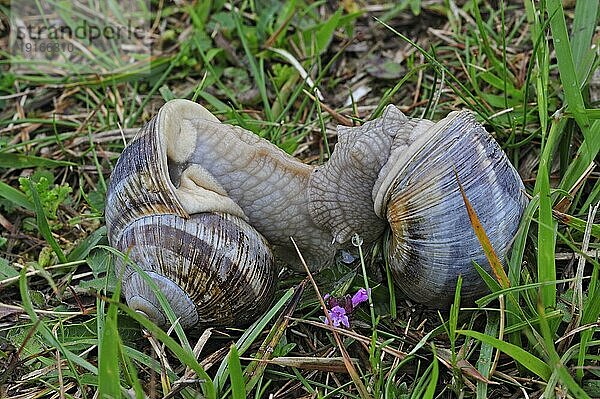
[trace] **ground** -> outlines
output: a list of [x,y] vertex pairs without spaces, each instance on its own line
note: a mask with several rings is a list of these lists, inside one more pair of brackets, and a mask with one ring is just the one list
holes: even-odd
[[[51,2],[42,19],[34,1],[0,1],[0,383],[1,397],[144,397],[244,397],[305,398],[516,397],[599,397],[597,322],[600,311],[600,293],[597,289],[599,228],[593,212],[600,196],[596,156],[600,147],[598,95],[598,1],[445,1],[409,0],[398,2],[306,1],[133,1],[139,12],[129,15],[118,5]],[[453,110],[471,109],[497,140],[519,172],[531,199],[506,268],[510,290],[490,281],[497,293],[475,304],[460,303],[439,312],[413,303],[393,287],[382,257],[382,245],[361,248],[364,255],[341,253],[334,266],[311,277],[285,270],[278,280],[276,299],[268,313],[249,329],[216,328],[189,335],[177,330],[170,337],[118,303],[118,285],[103,219],[107,182],[124,145],[172,97],[198,101],[225,122],[245,127],[310,165],[326,162],[337,141],[336,125],[357,125],[379,116],[386,105],[394,104],[410,116],[439,120]],[[323,324],[320,295],[349,296],[367,284],[371,289],[373,309],[359,304],[349,319],[350,328],[333,331]],[[55,41],[48,39],[52,27],[81,25],[81,15],[91,28],[97,22],[130,34],[118,36],[104,32],[91,41],[92,30]]]

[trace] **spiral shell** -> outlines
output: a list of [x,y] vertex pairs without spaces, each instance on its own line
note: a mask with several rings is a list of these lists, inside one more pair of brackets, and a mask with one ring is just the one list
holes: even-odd
[[[234,206],[222,205],[222,209],[232,209],[232,214],[218,211],[189,213],[179,200],[186,197],[178,192],[183,189],[187,165],[167,155],[171,150],[165,136],[170,129],[165,129],[160,115],[144,127],[121,155],[112,174],[107,196],[106,219],[110,244],[124,253],[131,262],[147,273],[143,277],[134,267],[119,260],[117,264],[117,274],[123,276],[123,291],[129,306],[145,315],[159,325],[166,326],[170,324],[149,282],[153,281],[166,298],[182,326],[188,329],[210,325],[245,325],[256,319],[271,302],[273,294],[274,259],[267,241],[244,220],[243,213]],[[208,203],[224,194],[216,188],[216,192],[193,186],[196,191],[187,194],[207,199]],[[172,179],[177,179],[179,188],[174,187]]]
[[503,258],[509,249],[519,225],[520,219],[527,202],[522,181],[497,143],[469,112],[458,112],[433,125],[424,125],[416,136],[414,128],[406,130],[406,135],[398,134],[398,141],[410,134],[415,139],[407,140],[393,151],[374,189],[375,210],[380,217],[386,218],[390,226],[390,240],[388,244],[388,256],[393,275],[399,288],[415,301],[430,305],[445,306],[452,300],[458,274],[463,276],[462,298],[469,300],[484,293],[488,290],[473,265],[474,261],[490,273],[490,267],[469,220],[465,204],[460,192],[457,177],[485,230],[496,253]]

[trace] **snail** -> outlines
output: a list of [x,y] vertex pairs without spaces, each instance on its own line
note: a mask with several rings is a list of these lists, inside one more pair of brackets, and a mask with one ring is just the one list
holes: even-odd
[[328,162],[318,166],[304,164],[269,142],[240,127],[224,124],[202,106],[186,100],[174,100],[167,102],[124,150],[112,173],[107,194],[105,216],[110,244],[127,254],[127,258],[148,274],[143,277],[133,266],[118,260],[117,269],[123,276],[123,289],[128,305],[164,327],[168,321],[148,281],[149,277],[161,290],[184,328],[212,325],[244,325],[258,318],[272,300],[276,273],[281,265],[303,270],[289,237],[293,237],[309,268],[315,272],[332,263],[337,250],[348,247],[356,233],[367,244],[387,236],[387,254],[396,284],[413,301],[439,307],[451,302],[459,273],[463,276],[462,295],[465,300],[483,294],[487,289],[472,264],[473,260],[490,271],[484,253],[472,229],[458,185],[458,177],[496,252],[502,256],[508,252],[526,203],[522,181],[497,143],[469,111],[454,112],[439,122],[410,118],[390,104],[380,117],[357,127],[337,127],[338,141]]

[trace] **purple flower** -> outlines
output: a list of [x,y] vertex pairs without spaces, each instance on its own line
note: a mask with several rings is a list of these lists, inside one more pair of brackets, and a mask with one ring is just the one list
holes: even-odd
[[[339,327],[340,324],[348,328],[350,327],[348,317],[345,309],[339,306],[335,306],[329,311],[329,315],[331,319],[332,323],[334,327]],[[330,320],[325,320],[326,324],[328,324]]]
[[368,301],[368,295],[370,292],[370,288],[368,293],[365,288],[360,288],[352,297],[351,302],[352,300],[352,306],[353,308],[357,306],[359,304],[363,302]]

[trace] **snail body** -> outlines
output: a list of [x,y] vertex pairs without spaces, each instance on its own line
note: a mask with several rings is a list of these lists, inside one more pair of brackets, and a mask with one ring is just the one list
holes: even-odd
[[[496,142],[469,112],[455,113],[435,124],[428,120],[408,118],[391,105],[382,116],[359,127],[338,127],[338,142],[329,162],[319,166],[305,165],[267,141],[239,127],[223,124],[200,105],[184,100],[169,101],[125,149],[113,171],[107,195],[106,218],[109,242],[147,273],[164,294],[183,326],[246,324],[261,314],[270,303],[277,267],[283,263],[300,270],[301,265],[289,237],[293,237],[309,267],[316,271],[331,263],[337,250],[348,246],[356,233],[368,244],[375,241],[391,228],[387,251],[397,286],[415,301],[442,306],[452,298],[458,274],[463,274],[463,294],[469,299],[486,291],[483,283],[472,265],[472,260],[489,269],[470,224],[454,174],[455,170],[495,249],[502,255],[508,250],[526,202],[520,178]],[[124,294],[129,305],[163,326],[167,319],[146,279],[122,261],[117,270],[123,273]]]

